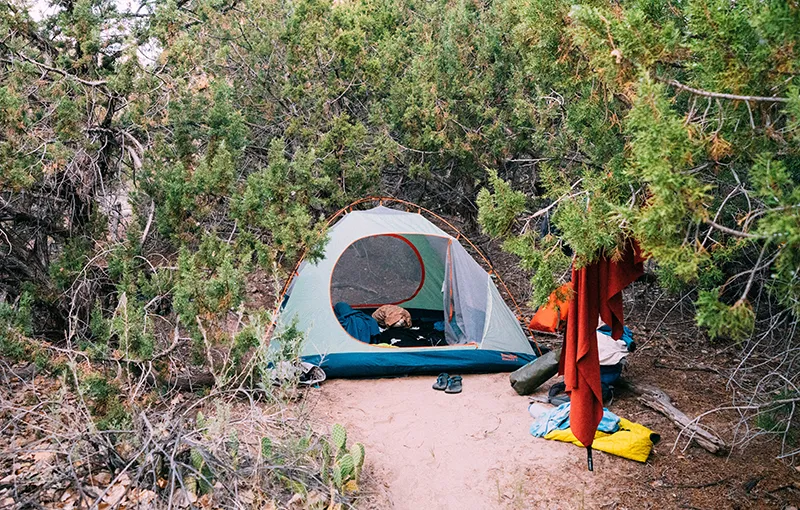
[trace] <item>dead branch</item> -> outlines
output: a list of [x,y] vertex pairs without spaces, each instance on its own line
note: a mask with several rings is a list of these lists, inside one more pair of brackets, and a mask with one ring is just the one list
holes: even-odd
[[707,219],[705,223],[716,229],[728,234],[738,237],[744,238],[759,239],[765,238],[768,236],[753,234],[746,232],[735,230]]
[[702,427],[673,405],[669,396],[660,389],[654,386],[641,384],[631,384],[630,389],[639,396],[639,401],[645,405],[663,414],[684,431],[687,431],[697,444],[713,454],[720,454],[726,452],[728,447],[724,441],[713,433]]
[[52,67],[18,53],[18,55],[21,59],[34,65],[46,71],[53,72],[87,86],[92,87],[102,87],[107,84],[107,80],[97,80],[93,81],[85,80],[60,69]]
[[694,88],[683,84],[675,80],[662,78],[655,75],[655,79],[679,89],[697,95],[705,97],[750,102],[755,102],[788,103],[790,99],[782,97],[749,96],[715,92]]

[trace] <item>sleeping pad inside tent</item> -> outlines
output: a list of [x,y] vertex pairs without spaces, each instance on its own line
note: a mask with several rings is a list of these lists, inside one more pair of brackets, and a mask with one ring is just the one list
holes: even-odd
[[[292,326],[306,335],[300,352],[303,361],[321,366],[329,377],[353,377],[452,372],[493,372],[514,370],[537,357],[516,317],[504,302],[491,277],[455,239],[421,215],[379,206],[369,210],[349,212],[330,228],[323,258],[316,263],[302,262],[288,287],[278,318],[274,342],[279,342],[281,332]],[[402,307],[411,314],[412,328],[375,329],[370,316],[379,307],[390,304]]]

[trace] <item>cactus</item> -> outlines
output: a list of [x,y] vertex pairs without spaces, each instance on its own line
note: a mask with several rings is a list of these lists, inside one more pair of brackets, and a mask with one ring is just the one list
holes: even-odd
[[323,457],[321,470],[322,480],[324,484],[328,485],[330,482],[330,456],[323,454]]
[[356,471],[359,472],[363,466],[364,459],[365,455],[365,446],[361,443],[357,442],[352,446],[350,450],[350,454],[354,460]]
[[232,460],[232,466],[234,469],[238,468],[239,458],[239,448],[240,444],[235,428],[230,434],[227,444]]
[[341,488],[343,485],[343,479],[341,467],[337,464],[335,464],[332,469],[332,475],[334,483],[337,488]]
[[198,471],[201,471],[203,467],[205,462],[203,457],[200,451],[193,447],[190,451],[190,457],[192,466]]
[[342,475],[344,479],[348,479],[354,474],[355,468],[355,463],[352,456],[348,453],[345,453],[337,462],[341,469]]
[[339,424],[335,424],[332,428],[329,439],[324,437],[320,439],[322,458],[322,479],[325,484],[332,484],[337,491],[347,493],[358,491],[358,478],[364,463],[365,449],[362,443],[356,443],[347,451],[347,436],[346,429]]
[[331,456],[331,451],[329,442],[323,437],[321,438],[320,439],[321,447],[323,456],[327,457],[329,460]]
[[338,457],[339,452],[345,449],[346,445],[347,435],[345,428],[339,424],[334,424],[332,428],[331,437],[333,444],[336,448],[337,452],[336,456]]
[[197,479],[193,476],[184,476],[183,483],[186,491],[194,495],[198,495],[198,486]]

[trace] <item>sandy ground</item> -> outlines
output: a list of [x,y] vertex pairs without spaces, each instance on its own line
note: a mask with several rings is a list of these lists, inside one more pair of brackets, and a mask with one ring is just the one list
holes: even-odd
[[[528,433],[532,419],[528,412],[528,398],[517,395],[509,384],[508,374],[464,375],[462,394],[447,394],[431,389],[434,376],[365,380],[330,380],[309,395],[310,403],[315,406],[314,414],[319,423],[340,423],[347,426],[349,441],[361,441],[366,447],[367,470],[381,482],[393,509],[591,508],[614,507],[616,499],[603,474],[626,475],[619,472],[620,466],[600,452],[595,452],[595,472],[587,472],[585,452],[577,446],[534,438]],[[629,461],[621,469],[642,470],[641,465]]]

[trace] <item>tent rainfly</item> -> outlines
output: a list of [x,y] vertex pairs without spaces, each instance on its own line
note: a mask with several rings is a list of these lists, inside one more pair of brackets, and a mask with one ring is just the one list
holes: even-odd
[[[368,210],[348,212],[330,229],[324,257],[316,263],[302,262],[288,287],[277,319],[276,342],[281,336],[281,332],[292,325],[305,334],[301,350],[302,360],[322,367],[329,377],[356,377],[449,372],[497,372],[514,370],[537,357],[515,316],[503,300],[491,277],[452,236],[447,234],[420,214],[395,210],[381,205]],[[411,313],[414,329],[404,330],[404,337],[412,340],[395,344],[396,327],[383,331],[379,342],[366,343],[350,335],[340,323],[334,311],[334,304],[344,302],[368,315],[385,303],[401,306]],[[426,335],[439,330],[438,341],[431,341]]]

